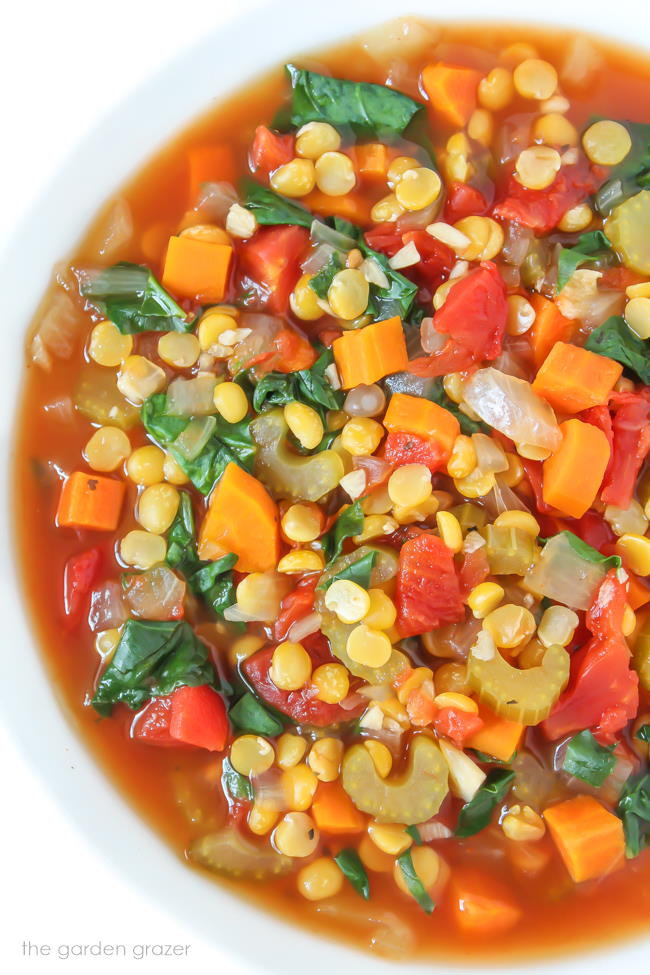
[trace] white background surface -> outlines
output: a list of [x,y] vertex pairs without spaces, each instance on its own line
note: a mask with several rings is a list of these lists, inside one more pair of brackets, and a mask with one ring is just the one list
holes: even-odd
[[[0,156],[0,254],[16,224],[83,133],[86,119],[96,120],[171,57],[192,45],[203,33],[264,2],[260,0],[192,0],[173,3],[150,0],[26,0],[3,7],[0,70],[2,129]],[[173,973],[186,971],[241,975],[245,972],[152,902],[132,890],[73,827],[23,761],[0,722],[1,787],[0,792],[0,967],[6,973],[109,972]],[[77,957],[57,958],[58,949],[97,942],[125,945],[128,954],[134,946],[164,944],[190,945],[186,958],[163,957],[152,960]],[[50,956],[23,956],[23,941],[51,948]]]

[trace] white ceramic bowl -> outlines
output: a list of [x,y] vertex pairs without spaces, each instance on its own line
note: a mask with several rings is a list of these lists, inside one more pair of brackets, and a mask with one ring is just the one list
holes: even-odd
[[[15,234],[0,265],[0,293],[3,297],[3,354],[9,369],[0,386],[1,446],[4,471],[11,470],[14,414],[22,373],[24,332],[56,261],[67,254],[103,200],[148,158],[152,148],[162,144],[210,104],[265,69],[303,51],[332,43],[361,29],[407,12],[454,19],[526,21],[523,3],[510,0],[456,0],[451,7],[428,0],[408,0],[407,8],[390,0],[328,0],[321,8],[304,0],[274,0],[264,8],[211,35],[132,94],[113,112],[93,126]],[[16,579],[12,546],[0,545],[1,599],[4,643],[19,649],[4,669],[0,695],[3,718],[22,751],[68,814],[122,874],[173,913],[249,965],[250,970],[299,975],[355,970],[355,975],[373,975],[396,968],[392,964],[310,935],[259,911],[185,866],[135,814],[109,782],[64,717],[48,681],[31,632]],[[617,0],[616,5],[579,0],[547,0],[529,15],[531,21],[580,28],[634,44],[650,36],[650,8],[632,0]],[[500,963],[499,970],[530,975],[553,968],[555,975],[602,975],[614,965],[646,970],[650,940],[643,939],[585,956],[508,967]],[[2,538],[13,535],[10,489],[6,480],[2,488]],[[414,975],[459,971],[458,967],[420,962],[405,967]]]

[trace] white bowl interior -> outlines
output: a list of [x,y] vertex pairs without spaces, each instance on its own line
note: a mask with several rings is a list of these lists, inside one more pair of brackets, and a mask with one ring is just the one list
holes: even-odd
[[[101,203],[156,149],[213,102],[272,65],[298,53],[325,45],[403,12],[390,0],[351,3],[347,0],[330,0],[322,9],[295,0],[277,0],[201,41],[195,48],[166,67],[92,128],[14,235],[0,265],[5,357],[13,366],[0,387],[1,415],[6,418],[0,436],[5,471],[10,471],[13,460],[13,419],[20,386],[25,330],[56,261],[67,254]],[[106,778],[68,722],[52,690],[30,629],[16,575],[13,548],[6,544],[0,548],[4,642],[20,649],[5,672],[1,688],[2,716],[27,759],[70,816],[121,873],[157,901],[254,969],[302,975],[307,964],[314,975],[353,966],[357,975],[372,975],[393,965],[337,944],[317,938],[259,911],[185,866],[134,812]],[[618,0],[615,21],[610,23],[611,9],[591,2],[547,0],[540,13],[549,24],[580,28],[636,44],[650,25],[650,8]],[[557,975],[602,974],[612,963],[638,965],[647,960],[648,940],[599,951],[599,955],[516,965],[508,969],[512,974],[546,970],[551,963]],[[477,0],[463,0],[455,6],[453,19],[525,21],[520,3],[496,0],[488,8]],[[431,0],[410,0],[407,11],[434,18],[447,14],[449,9]],[[5,537],[13,535],[11,488],[6,481],[2,487]],[[458,970],[454,965],[415,962],[408,966],[413,975]],[[39,715],[38,723],[25,719],[30,713]]]

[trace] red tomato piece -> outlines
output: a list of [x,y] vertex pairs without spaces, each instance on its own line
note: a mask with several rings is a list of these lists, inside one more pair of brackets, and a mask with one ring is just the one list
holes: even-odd
[[317,357],[315,351],[310,342],[295,331],[284,327],[274,338],[275,352],[267,362],[264,369],[269,371],[273,370],[284,373],[290,373],[311,368],[315,362]]
[[612,425],[613,445],[610,463],[605,475],[601,498],[604,503],[627,509],[631,501],[639,471],[650,449],[650,389],[644,387],[640,393],[612,393],[610,397],[610,409],[613,413]]
[[294,145],[295,141],[293,134],[281,135],[273,132],[264,125],[260,125],[256,128],[250,154],[251,169],[267,178],[273,171],[292,160],[295,156]]
[[423,533],[405,542],[400,551],[396,593],[398,613],[397,628],[402,638],[427,632],[445,623],[457,622],[464,618],[464,610],[452,552],[437,536]]
[[455,254],[450,248],[427,233],[423,230],[408,231],[402,235],[402,244],[414,243],[421,257],[419,263],[402,271],[422,288],[426,288],[432,295],[442,283],[447,280],[456,260]]
[[604,554],[610,554],[610,552],[604,553],[605,548],[613,546],[616,541],[616,537],[609,525],[600,514],[590,509],[580,520],[568,522],[562,527],[567,528],[589,545]]
[[64,573],[64,607],[67,625],[72,628],[79,624],[82,614],[93,584],[97,577],[102,559],[102,554],[100,548],[92,548],[74,555],[66,562]]
[[239,263],[241,272],[258,284],[264,298],[263,303],[268,312],[280,315],[286,311],[290,294],[301,274],[299,260],[309,241],[308,231],[304,228],[295,226],[283,226],[279,227],[261,227],[250,240],[242,245],[239,251]]
[[614,459],[614,435],[611,415],[607,406],[601,405],[582,411],[579,415],[579,419],[596,427],[604,433],[610,446],[610,459],[604,475],[602,485],[608,484],[608,479],[611,473]]
[[459,583],[462,596],[466,598],[474,587],[486,580],[490,573],[490,569],[485,549],[485,545],[470,552],[465,553],[459,571]]
[[289,631],[294,623],[306,616],[313,610],[316,586],[319,578],[318,573],[302,578],[296,588],[282,600],[280,613],[274,625],[274,637],[276,641],[280,642],[286,639]]
[[395,224],[390,223],[386,223],[377,226],[365,233],[365,239],[368,246],[374,250],[379,251],[391,257],[400,250],[403,245],[402,234],[396,230]]
[[567,734],[589,728],[604,742],[612,742],[615,736],[637,712],[639,703],[638,676],[630,667],[630,651],[621,633],[622,622],[627,596],[624,585],[617,579],[615,570],[610,570],[600,586],[586,617],[586,624],[592,635],[591,640],[572,657],[569,686],[541,726],[549,739],[555,740]]
[[439,736],[449,738],[458,748],[463,748],[466,740],[481,729],[484,723],[478,715],[454,708],[449,707],[438,710],[433,722],[433,728]]
[[[311,684],[295,691],[287,691],[277,688],[269,676],[274,646],[257,651],[243,663],[242,667],[245,677],[258,696],[264,701],[299,724],[311,725],[317,727],[326,727],[353,719],[359,715],[363,709],[363,703],[351,710],[346,710],[337,704],[329,704],[315,698],[316,690]],[[301,642],[311,657],[314,670],[322,664],[335,660],[330,652],[328,642],[322,634],[318,633],[305,638]]]
[[179,687],[172,694],[171,718],[169,726],[169,733],[177,742],[202,748],[212,751],[222,751],[225,747],[229,733],[229,724],[225,703],[220,694],[208,685]]
[[489,206],[487,201],[481,192],[468,184],[460,182],[452,182],[448,188],[444,211],[444,221],[450,224],[454,224],[465,217],[473,215],[483,215],[487,213]]
[[132,736],[135,740],[142,741],[146,743],[161,746],[178,746],[178,741],[172,738],[169,730],[171,718],[172,700],[173,694],[152,699],[136,716],[133,723]]
[[567,210],[586,200],[601,184],[603,176],[599,170],[589,167],[584,161],[577,164],[563,166],[550,186],[543,190],[533,190],[525,188],[515,177],[514,173],[509,177],[504,198],[494,207],[492,215],[496,218],[522,224],[540,234],[546,234],[555,228],[561,218]]
[[435,312],[433,319],[435,329],[441,334],[447,334],[449,339],[441,350],[431,355],[418,358],[409,363],[409,371],[421,376],[432,377],[467,369],[479,361],[495,359],[501,351],[507,316],[507,296],[505,284],[494,262],[483,262],[480,266],[459,281],[450,291],[444,305]]
[[383,449],[383,458],[392,468],[414,463],[425,464],[433,474],[445,467],[448,456],[443,450],[438,442],[432,439],[427,439],[411,434],[396,432],[390,432],[385,439]]

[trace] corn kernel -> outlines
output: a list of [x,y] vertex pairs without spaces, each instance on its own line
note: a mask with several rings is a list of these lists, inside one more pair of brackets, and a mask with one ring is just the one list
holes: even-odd
[[333,126],[326,122],[312,121],[302,126],[297,132],[295,148],[299,157],[315,160],[327,152],[335,152],[340,148],[341,138],[338,132]]
[[349,676],[346,668],[341,663],[326,663],[317,668],[312,675],[312,683],[317,690],[316,698],[328,704],[338,704],[347,697],[349,690]]
[[513,75],[514,87],[518,94],[525,98],[540,100],[548,99],[553,95],[557,87],[558,79],[556,70],[551,63],[535,58],[523,60],[514,70]]
[[95,648],[103,660],[107,660],[114,652],[120,640],[121,633],[119,628],[111,628],[97,633],[95,640]]
[[501,824],[502,830],[507,838],[514,841],[538,841],[545,835],[546,828],[543,820],[530,806],[517,804],[510,807]]
[[286,803],[289,809],[295,811],[307,811],[311,806],[318,784],[318,780],[313,770],[304,764],[298,764],[287,769],[283,772],[281,781]]
[[103,472],[113,471],[131,454],[131,446],[129,438],[125,432],[116,427],[106,426],[96,430],[85,445],[83,453],[88,464],[94,471]]
[[328,588],[325,595],[325,605],[330,611],[334,612],[340,621],[347,624],[357,623],[364,619],[370,608],[370,598],[367,591],[352,580],[341,580],[337,579]]
[[515,510],[507,510],[498,515],[494,522],[495,527],[507,529],[517,529],[536,538],[540,533],[540,525],[531,513],[525,511]]
[[259,775],[272,767],[275,755],[273,747],[266,739],[258,735],[246,734],[235,738],[231,745],[230,756],[230,761],[234,769],[244,776]]
[[324,313],[322,308],[318,303],[318,297],[315,291],[310,287],[309,282],[313,279],[314,275],[308,274],[303,274],[298,281],[293,291],[290,296],[290,306],[293,313],[296,317],[304,321],[313,321],[322,317]]
[[100,365],[108,367],[118,367],[131,353],[133,346],[133,339],[131,335],[123,335],[114,323],[108,320],[104,320],[95,325],[92,330],[89,341],[88,352],[91,359]]
[[335,781],[338,777],[343,753],[343,744],[341,740],[329,737],[324,737],[314,742],[307,759],[309,766],[319,780],[325,782]]
[[650,539],[641,535],[630,533],[626,533],[617,540],[615,548],[617,554],[622,558],[627,569],[640,576],[646,576],[650,574]]
[[464,694],[446,691],[438,694],[434,699],[434,704],[439,708],[451,708],[462,711],[466,713],[478,714],[478,706],[476,701]]
[[126,472],[130,479],[135,483],[141,486],[148,486],[163,481],[165,454],[161,449],[154,445],[148,445],[135,449],[130,455],[126,463]]
[[119,553],[121,559],[125,564],[138,569],[146,570],[165,560],[167,549],[166,540],[159,535],[140,530],[132,530],[126,534],[120,543]]
[[517,455],[510,452],[506,452],[506,458],[508,462],[508,470],[502,473],[500,477],[507,487],[516,487],[522,480],[524,476],[524,469],[520,459]]
[[272,835],[272,842],[280,853],[290,857],[309,857],[314,853],[318,846],[320,838],[319,832],[310,816],[303,812],[291,812],[286,814],[275,829]]
[[169,365],[178,369],[190,368],[198,359],[201,351],[198,338],[194,334],[188,333],[169,332],[164,334],[159,338],[157,350],[160,358]]
[[553,645],[567,646],[571,641],[579,622],[577,614],[566,607],[557,605],[548,607],[544,612],[537,629],[537,639],[546,647]]
[[397,610],[395,605],[391,598],[382,590],[377,588],[373,588],[367,591],[370,601],[370,607],[363,620],[370,628],[377,630],[389,630],[395,623],[397,614]]
[[455,439],[447,465],[447,473],[453,478],[460,479],[469,476],[476,467],[477,461],[475,448],[471,437],[461,434]]
[[[413,868],[424,890],[428,892],[432,891],[436,885],[441,874],[443,861],[437,852],[428,846],[418,846],[413,849],[411,853]],[[412,888],[406,880],[400,863],[396,861],[393,870],[393,874],[396,885],[402,892],[411,898],[415,897]]]
[[285,770],[293,767],[299,764],[307,751],[307,742],[301,737],[292,733],[286,732],[280,736],[276,743],[277,763],[279,767]]
[[286,574],[296,574],[309,573],[323,570],[325,564],[323,554],[319,551],[315,551],[307,549],[295,549],[282,557],[278,563],[277,571]]
[[249,812],[247,823],[249,828],[254,835],[263,836],[268,834],[274,827],[278,819],[279,814],[278,810],[274,804],[266,801],[260,801],[256,800],[253,804]]
[[457,518],[450,511],[438,511],[436,518],[436,522],[441,540],[455,554],[461,551],[463,546],[463,535],[462,530]]
[[301,644],[289,641],[284,641],[277,646],[273,652],[269,676],[278,689],[290,691],[301,689],[309,680],[312,672],[312,665],[310,656]]
[[624,311],[625,320],[630,330],[639,338],[645,340],[650,338],[650,297],[633,297],[627,304]]
[[[254,235],[258,227],[258,222],[254,213],[250,210],[236,202],[229,207],[226,219],[226,229],[229,235],[241,240],[246,240]],[[231,242],[227,239],[219,242],[227,243]]]
[[507,106],[514,96],[514,87],[511,73],[503,67],[495,67],[479,82],[478,91],[478,99],[481,106],[492,111],[500,111]]
[[311,407],[299,402],[291,402],[284,407],[284,417],[291,431],[305,449],[312,450],[318,446],[323,438],[324,430],[322,420],[316,411]]
[[392,643],[385,633],[371,628],[362,622],[352,630],[348,637],[346,647],[349,657],[355,662],[371,668],[381,667],[387,663],[392,653]]
[[300,870],[297,876],[297,884],[299,892],[309,901],[319,901],[336,895],[341,891],[344,880],[343,874],[333,859],[322,857],[315,860]]
[[472,612],[473,616],[477,619],[483,619],[499,606],[503,599],[505,594],[504,589],[496,583],[492,582],[483,582],[474,587],[467,598],[467,604]]
[[122,364],[118,373],[117,384],[118,389],[128,400],[137,405],[142,405],[145,399],[161,390],[166,382],[166,375],[163,369],[141,355],[129,355]]
[[368,835],[375,845],[383,852],[389,855],[396,857],[410,848],[413,842],[412,837],[407,833],[404,825],[371,821],[368,825]]
[[591,162],[598,165],[613,166],[622,162],[629,153],[632,147],[632,140],[626,127],[619,122],[608,120],[601,120],[591,125],[584,133],[582,142],[585,153]]
[[494,129],[494,122],[492,114],[484,108],[479,108],[474,110],[468,121],[467,128],[468,135],[482,146],[489,147],[493,141]]
[[164,457],[163,466],[163,474],[164,480],[171,484],[177,485],[182,485],[187,483],[189,479],[183,470],[171,454],[166,453]]
[[555,148],[539,145],[522,150],[517,158],[515,166],[517,179],[525,188],[537,190],[545,189],[553,183],[557,174],[561,167],[561,157]]
[[483,625],[484,629],[492,638],[498,648],[511,649],[517,647],[535,632],[535,620],[531,612],[523,607],[510,603],[499,607],[491,612],[484,618]]
[[377,448],[385,432],[383,426],[375,420],[365,417],[357,417],[349,420],[345,425],[341,433],[341,444],[346,451],[353,456],[367,456],[373,454]]
[[336,317],[345,321],[352,321],[364,313],[368,305],[369,297],[369,284],[363,272],[357,268],[345,268],[334,275],[327,294],[327,301],[332,312]]
[[136,516],[138,521],[145,530],[156,535],[162,535],[168,530],[175,518],[180,502],[180,496],[178,490],[172,485],[164,483],[148,486],[139,497]]
[[395,195],[398,202],[405,210],[412,211],[422,210],[434,203],[440,195],[442,184],[438,173],[431,169],[424,167],[406,170],[395,187]]
[[316,504],[304,503],[298,503],[290,506],[284,514],[281,520],[282,530],[289,541],[302,543],[314,541],[321,534],[322,526],[322,516],[320,510]]
[[242,421],[249,411],[249,404],[245,392],[239,384],[226,381],[215,386],[213,397],[215,407],[226,422],[233,424]]
[[313,190],[316,183],[314,163],[308,159],[296,158],[276,169],[270,176],[270,184],[275,191],[290,198],[299,198],[307,195]]
[[637,284],[629,285],[625,290],[627,298],[643,297],[650,298],[650,281],[645,281]]
[[315,163],[315,178],[318,189],[326,195],[335,196],[344,195],[352,190],[356,183],[356,176],[354,166],[349,156],[337,151],[328,151],[321,155]]

